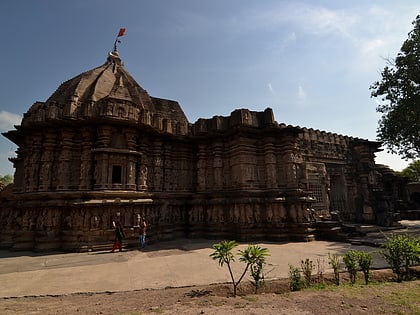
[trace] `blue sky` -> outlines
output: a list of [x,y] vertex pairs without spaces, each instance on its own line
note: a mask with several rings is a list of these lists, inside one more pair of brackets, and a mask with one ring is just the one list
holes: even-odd
[[[379,114],[375,111],[376,101],[370,97],[369,85],[380,78],[380,72],[386,64],[385,58],[394,58],[412,27],[411,23],[420,12],[419,0],[379,0],[375,1],[361,0],[346,1],[218,0],[205,1],[193,0],[112,0],[48,0],[16,0],[0,2],[0,28],[2,32],[0,83],[0,132],[10,130],[21,121],[22,116],[35,101],[45,101],[62,82],[104,63],[120,27],[125,27],[126,31],[118,50],[127,70],[150,95],[178,101],[190,122],[216,115],[229,115],[234,109],[245,108],[259,111],[271,106],[278,122],[332,132],[375,141]],[[7,158],[13,156],[17,146],[0,136],[0,175],[11,174],[15,171]],[[384,152],[377,155],[377,163],[386,164],[399,171],[410,163]]]

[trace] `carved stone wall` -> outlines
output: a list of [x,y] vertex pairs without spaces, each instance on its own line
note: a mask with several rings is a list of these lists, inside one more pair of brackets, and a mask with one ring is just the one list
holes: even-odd
[[310,240],[316,238],[315,220],[341,219],[355,221],[389,223],[387,214],[404,192],[402,186],[393,185],[386,171],[375,166],[374,159],[380,143],[277,123],[270,108],[262,112],[239,109],[229,115],[197,120],[193,125],[189,123],[177,102],[149,96],[124,69],[118,55],[112,54],[105,64],[63,83],[46,102],[36,102],[24,116],[22,124],[4,135],[18,145],[16,158],[10,159],[16,168],[13,192],[0,195],[0,245],[4,248],[46,250],[56,249],[87,250],[109,246],[113,238],[111,221],[119,219],[128,233],[128,243],[137,244],[138,215],[145,215],[150,224],[149,237],[154,241],[183,237],[231,238],[241,240],[261,239],[278,240]]

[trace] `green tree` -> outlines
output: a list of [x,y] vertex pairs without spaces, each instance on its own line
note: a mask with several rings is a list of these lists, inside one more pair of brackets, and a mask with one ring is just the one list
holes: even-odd
[[9,174],[2,176],[1,174],[0,177],[0,183],[4,185],[5,186],[6,186],[13,182],[13,176]]
[[373,83],[370,87],[372,97],[378,97],[380,104],[376,107],[377,112],[382,114],[377,131],[377,136],[378,140],[383,142],[391,153],[396,153],[408,159],[415,159],[420,157],[420,15],[418,15],[413,23],[414,27],[408,35],[408,39],[404,41],[400,51],[394,60],[389,59],[388,64],[381,73],[382,79]]
[[261,282],[263,279],[263,275],[262,270],[265,263],[265,257],[269,255],[267,248],[262,248],[257,245],[249,245],[244,251],[239,251],[240,257],[240,261],[245,263],[246,265],[238,280],[235,279],[232,269],[231,264],[236,259],[232,251],[238,244],[234,241],[223,241],[220,243],[214,244],[213,247],[215,251],[210,255],[214,260],[218,260],[220,266],[227,265],[232,282],[233,288],[233,294],[236,298],[237,288],[251,266],[251,276],[253,277],[256,290],[261,286]]
[[406,177],[412,181],[416,182],[420,181],[420,160],[418,160],[411,163],[404,169],[400,172],[401,175],[405,177]]

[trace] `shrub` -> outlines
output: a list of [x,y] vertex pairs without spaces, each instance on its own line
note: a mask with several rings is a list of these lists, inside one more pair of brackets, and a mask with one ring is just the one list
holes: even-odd
[[318,257],[316,261],[317,273],[317,280],[318,284],[324,284],[324,277],[325,265],[325,261],[323,257],[322,259]]
[[397,235],[393,234],[389,237],[386,237],[386,241],[383,245],[383,250],[380,251],[381,256],[385,259],[390,266],[392,270],[397,276],[397,282],[400,282],[404,279],[408,278],[410,273],[409,268],[412,263],[420,261],[420,239],[411,237],[407,235]]
[[289,286],[291,291],[299,291],[301,288],[301,275],[300,270],[292,265],[289,264]]
[[241,256],[239,260],[245,263],[249,266],[252,280],[251,281],[255,289],[255,293],[257,293],[257,290],[264,285],[264,274],[263,270],[266,263],[266,257],[269,256],[268,249],[266,248],[262,248],[258,245],[250,245],[243,251],[239,251]]
[[350,283],[353,284],[355,283],[357,274],[358,266],[358,252],[354,250],[349,250],[344,254],[343,259],[343,261],[348,272],[350,277]]
[[301,261],[301,267],[304,278],[304,283],[305,287],[309,287],[311,284],[312,276],[312,272],[314,268],[313,262],[307,258],[308,259],[302,260]]
[[372,257],[371,253],[366,252],[362,251],[359,251],[358,254],[358,263],[359,267],[363,273],[366,286],[368,283],[369,285],[370,277],[370,269],[372,262]]
[[340,267],[340,256],[337,254],[330,254],[329,252],[328,256],[329,260],[329,264],[332,266],[334,274],[334,283],[337,285],[341,284],[340,283],[340,271],[339,273]]

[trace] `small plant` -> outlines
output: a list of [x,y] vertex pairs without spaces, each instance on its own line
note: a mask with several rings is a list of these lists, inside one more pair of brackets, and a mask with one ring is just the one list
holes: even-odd
[[386,241],[383,247],[384,249],[380,251],[380,253],[390,266],[392,270],[397,276],[397,282],[401,282],[404,278],[408,278],[410,272],[409,268],[412,262],[420,262],[420,239],[411,237],[407,235],[397,235],[393,234],[392,236],[386,237]]
[[289,286],[291,291],[299,291],[301,288],[301,275],[300,270],[292,265],[289,264]]
[[372,262],[372,257],[371,253],[366,252],[362,251],[359,251],[358,254],[358,263],[359,267],[363,273],[366,286],[368,283],[369,285],[370,279],[370,269]]
[[[232,251],[238,244],[234,241],[223,241],[220,243],[212,245],[215,251],[210,255],[214,260],[218,260],[218,262],[221,267],[225,264],[227,265],[232,282],[233,286],[233,293],[236,297],[236,293],[237,285],[240,283],[236,283],[233,274],[231,267],[231,263],[234,262],[235,257]],[[242,278],[238,281],[240,282]]]
[[341,260],[339,255],[337,254],[332,254],[328,253],[329,263],[333,269],[334,275],[334,282],[337,286],[338,285],[340,284],[340,260]]
[[318,257],[316,261],[317,275],[317,283],[321,285],[325,284],[324,283],[324,279],[325,263],[324,258],[322,258],[322,259]]
[[313,262],[307,258],[305,260],[301,260],[301,267],[304,278],[304,285],[305,287],[309,287],[311,284],[312,278],[312,274],[314,267]]
[[244,262],[249,266],[252,279],[251,282],[255,289],[255,293],[257,293],[258,289],[264,285],[264,275],[263,271],[266,263],[266,258],[269,254],[267,248],[262,248],[257,245],[250,245],[243,251],[239,251],[241,256],[240,261]]
[[239,260],[242,262],[247,263],[239,279],[236,281],[232,271],[231,264],[236,259],[232,251],[238,244],[234,241],[223,241],[220,243],[212,245],[215,251],[210,255],[214,260],[218,260],[220,266],[227,265],[232,282],[233,288],[233,296],[236,297],[237,293],[237,288],[250,267],[251,269],[251,275],[253,278],[256,290],[263,284],[263,267],[265,264],[265,257],[269,255],[267,248],[262,248],[257,245],[250,245],[244,250],[239,252],[240,256]]
[[350,283],[353,284],[356,282],[356,278],[358,269],[358,259],[359,255],[357,251],[353,250],[349,250],[344,254],[343,259],[343,261],[348,272],[350,277]]

